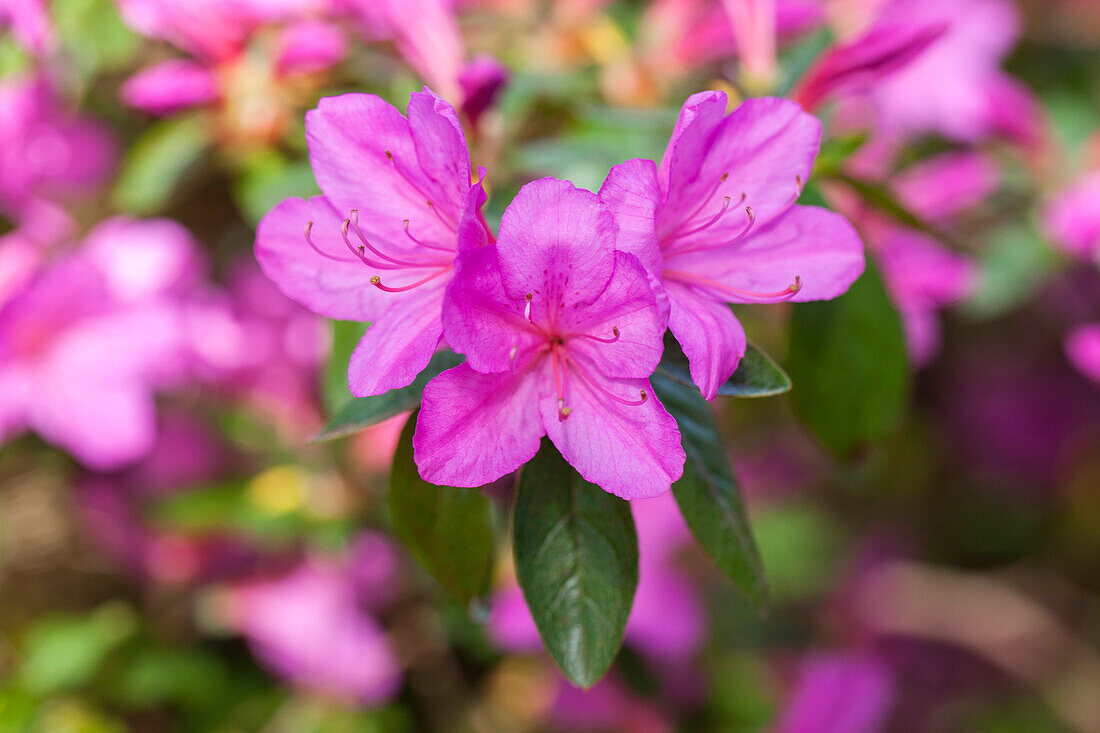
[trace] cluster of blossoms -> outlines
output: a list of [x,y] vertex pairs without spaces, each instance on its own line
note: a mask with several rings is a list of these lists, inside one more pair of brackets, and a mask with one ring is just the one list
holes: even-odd
[[733,373],[746,349],[746,335],[728,305],[826,299],[842,294],[863,270],[862,243],[841,215],[796,204],[819,148],[819,122],[789,100],[748,100],[727,116],[727,97],[720,91],[695,95],[685,104],[661,163],[633,159],[613,168],[598,195],[552,178],[529,183],[507,206],[495,236],[482,215],[484,170],[471,182],[469,155],[454,109],[429,90],[411,96],[407,118],[378,97],[356,94],[324,99],[306,118],[311,163],[323,196],[287,200],[267,215],[258,227],[255,253],[266,274],[288,295],[323,316],[372,323],[350,360],[349,385],[354,396],[371,396],[409,385],[443,342],[466,360],[428,383],[414,441],[416,462],[424,479],[442,485],[481,486],[515,470],[534,456],[544,435],[586,479],[626,499],[660,495],[682,474],[684,455],[676,425],[647,382],[662,356],[664,332],[670,327],[690,361],[691,375],[708,400]]

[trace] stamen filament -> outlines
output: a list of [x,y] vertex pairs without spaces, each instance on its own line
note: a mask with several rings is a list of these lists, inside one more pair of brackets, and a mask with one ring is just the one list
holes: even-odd
[[565,382],[564,370],[559,362],[566,357],[562,354],[559,354],[559,347],[562,345],[552,340],[550,345],[552,362],[558,399],[559,413],[559,421],[564,421],[572,412],[571,408],[565,406],[564,394]]
[[580,377],[590,386],[607,397],[627,406],[639,406],[647,402],[648,396],[645,390],[640,390],[640,399],[636,400],[630,400],[614,394],[609,391],[583,369],[576,360],[570,358],[565,356],[569,363]]
[[407,237],[413,242],[419,246],[429,249],[446,252],[450,253],[452,251],[443,246],[420,240],[411,234],[410,229],[410,220],[406,218],[403,222],[403,230]]
[[619,340],[620,334],[619,330],[617,326],[613,326],[612,332],[614,337],[608,338],[599,337],[594,335],[581,333],[570,334],[564,338],[585,338],[606,344],[614,343]]
[[681,231],[684,227],[689,225],[707,205],[717,192],[722,183],[726,181],[728,177],[728,172],[724,172],[708,193],[701,199],[700,203],[697,207],[689,216],[685,217],[677,227],[664,238],[671,239],[682,236]]
[[527,321],[531,322],[532,320],[531,314],[533,294],[528,292],[525,296],[524,317]]
[[365,247],[377,256],[397,266],[409,268],[441,266],[443,263],[436,261],[404,261],[386,254],[382,252],[372,245],[362,233],[358,223],[358,213],[357,209],[352,209],[350,213],[352,217],[344,222],[344,228],[346,232],[349,220],[354,227],[356,234]]
[[379,276],[375,275],[370,278],[370,282],[376,287],[384,292],[395,293],[405,292],[416,288],[430,281],[451,270],[450,266],[442,268],[428,276],[418,281],[408,285],[397,287],[392,287],[382,284]]
[[762,293],[735,288],[692,273],[674,270],[664,270],[664,276],[687,284],[718,291],[725,294],[730,294],[746,302],[764,304],[785,302],[789,300],[802,289],[802,282],[800,276],[796,276],[794,283],[783,290],[772,293]]
[[355,259],[342,257],[325,252],[319,248],[316,244],[312,242],[311,233],[313,222],[309,220],[304,229],[304,236],[307,243],[315,252],[325,258],[333,261],[351,263],[360,262],[361,260],[357,255]]
[[664,258],[668,259],[675,256],[714,249],[718,249],[736,243],[745,237],[752,229],[756,221],[756,217],[751,207],[746,205],[745,210],[747,217],[747,222],[743,229],[732,239],[709,244],[697,244],[693,246],[689,246],[679,249],[674,249],[664,254]]

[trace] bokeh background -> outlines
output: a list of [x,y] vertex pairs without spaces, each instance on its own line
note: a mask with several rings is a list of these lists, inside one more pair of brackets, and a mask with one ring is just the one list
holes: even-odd
[[[1087,325],[1100,319],[1100,3],[1093,0],[466,0],[0,0],[0,719],[0,731],[366,731],[759,731],[795,733],[1100,731],[1100,336]],[[796,391],[777,398],[717,401],[772,595],[764,616],[746,602],[691,540],[670,498],[635,502],[643,575],[623,652],[609,676],[586,694],[568,685],[541,651],[509,565],[504,489],[498,488],[500,545],[490,593],[469,609],[449,600],[392,536],[385,505],[387,472],[404,416],[331,444],[308,441],[347,399],[346,363],[362,325],[323,321],[285,299],[260,273],[251,255],[255,222],[282,198],[316,191],[305,150],[303,115],[324,94],[370,91],[402,108],[424,82],[460,108],[475,164],[487,167],[492,222],[523,183],[549,174],[597,191],[609,167],[633,156],[659,159],[683,99],[699,90],[795,96],[825,120],[824,151],[804,197],[826,202],[856,222],[908,337],[905,405],[883,405],[878,438],[837,453],[827,425],[812,432],[794,399],[805,362],[790,365]],[[790,328],[788,306],[738,309],[751,339],[785,366],[807,334]],[[931,27],[930,39],[831,80],[830,55],[876,32],[888,41]],[[877,350],[855,348],[842,358],[875,381]]]

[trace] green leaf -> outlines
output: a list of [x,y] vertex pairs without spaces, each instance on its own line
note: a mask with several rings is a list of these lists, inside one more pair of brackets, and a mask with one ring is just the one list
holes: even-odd
[[319,192],[308,160],[291,160],[275,150],[265,150],[248,158],[243,164],[243,169],[234,183],[234,195],[240,208],[254,227],[265,214],[285,199],[291,197],[309,197]]
[[609,668],[620,646],[638,582],[638,553],[636,532],[628,503],[583,480],[546,438],[538,454],[521,471],[513,518],[513,538],[517,578],[546,649],[568,678],[585,689],[596,683]]
[[332,321],[332,349],[326,365],[324,379],[324,403],[330,415],[343,409],[354,399],[350,393],[348,383],[348,368],[351,355],[370,324],[348,321]]
[[[749,343],[736,371],[727,382],[719,387],[718,395],[747,398],[774,396],[789,391],[792,385],[789,377],[773,359],[753,345]],[[668,335],[665,340],[665,352],[657,371],[666,377],[684,385],[693,386],[687,359],[678,343]]]
[[421,400],[423,391],[428,382],[442,372],[458,365],[465,359],[461,356],[449,351],[441,351],[434,354],[429,364],[409,386],[391,390],[381,395],[354,399],[347,403],[330,421],[313,442],[320,442],[343,437],[417,407]]
[[41,621],[30,630],[25,641],[24,658],[20,671],[20,677],[27,690],[38,695],[47,695],[86,684],[92,681],[109,654],[136,632],[137,616],[130,607],[120,602],[111,602],[82,617],[61,616]]
[[115,5],[109,0],[54,0],[51,6],[51,16],[55,21],[58,32],[73,64],[89,78],[98,72],[120,69],[126,65],[141,46],[141,40],[122,20]]
[[203,117],[193,115],[167,119],[155,123],[145,130],[129,148],[119,179],[113,192],[114,203],[122,209],[139,214],[149,214],[160,210],[175,191],[184,174],[203,155],[208,143],[208,130]]
[[764,607],[768,595],[759,552],[752,535],[738,485],[712,408],[693,385],[685,385],[658,372],[650,379],[653,389],[670,414],[677,420],[687,458],[683,475],[671,488],[687,524],[696,538],[725,574],[759,607]]
[[433,485],[422,479],[414,462],[412,441],[417,417],[415,413],[406,424],[396,450],[390,478],[390,511],[395,531],[417,559],[448,593],[467,603],[484,589],[491,562],[493,545],[491,500],[477,489]]
[[882,437],[896,428],[904,414],[909,390],[909,369],[901,321],[874,266],[869,261],[866,271],[847,293],[834,300],[795,304],[791,321],[788,366],[797,388],[791,393],[797,410],[826,446],[838,454],[847,454],[861,444]]

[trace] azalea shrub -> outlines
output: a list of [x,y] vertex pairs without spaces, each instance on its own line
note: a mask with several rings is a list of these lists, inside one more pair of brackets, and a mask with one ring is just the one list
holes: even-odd
[[1097,547],[1100,468],[1100,6],[1060,0],[0,0],[0,728],[6,730],[535,731],[1098,731]]

